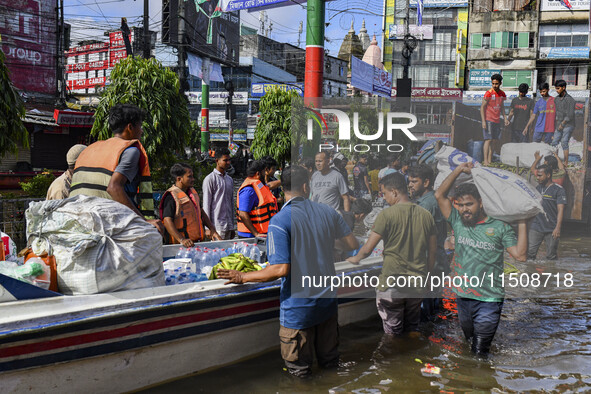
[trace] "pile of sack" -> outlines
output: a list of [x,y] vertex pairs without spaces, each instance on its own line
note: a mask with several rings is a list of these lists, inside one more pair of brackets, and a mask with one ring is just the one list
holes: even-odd
[[27,238],[36,256],[51,255],[55,257],[58,287],[60,292],[68,295],[91,294],[159,286],[164,286],[165,280],[162,264],[162,238],[156,228],[141,218],[127,207],[117,202],[101,198],[81,195],[62,200],[52,200],[32,203],[26,212],[27,228]]

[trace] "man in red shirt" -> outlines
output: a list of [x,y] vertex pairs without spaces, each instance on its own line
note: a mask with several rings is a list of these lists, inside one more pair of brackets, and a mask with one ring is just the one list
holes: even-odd
[[483,165],[490,165],[492,161],[492,144],[493,140],[499,140],[501,133],[501,124],[500,119],[501,113],[506,124],[507,120],[503,104],[506,99],[506,95],[500,88],[502,81],[502,77],[499,73],[491,76],[492,88],[485,93],[481,107],[481,114],[483,133],[484,144],[483,149]]

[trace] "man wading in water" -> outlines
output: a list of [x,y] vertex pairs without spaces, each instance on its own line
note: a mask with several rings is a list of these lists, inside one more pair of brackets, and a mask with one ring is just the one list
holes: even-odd
[[[462,163],[449,175],[435,193],[441,211],[452,227],[455,237],[455,252],[451,277],[465,276],[469,279],[462,282],[460,286],[452,286],[452,290],[457,294],[457,305],[459,322],[467,339],[472,341],[472,352],[482,356],[487,355],[500,320],[504,297],[504,289],[500,280],[503,273],[505,248],[517,261],[526,261],[527,245],[527,221],[519,220],[517,237],[509,224],[487,216],[484,210],[479,192],[474,184],[464,183],[456,188],[455,198],[458,209],[454,208],[447,195],[452,185],[462,172],[469,174],[473,163]],[[494,283],[487,279],[477,287],[472,287],[472,278],[492,278]]]

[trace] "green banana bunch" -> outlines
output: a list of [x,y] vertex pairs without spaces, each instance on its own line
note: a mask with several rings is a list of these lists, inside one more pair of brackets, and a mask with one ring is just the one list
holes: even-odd
[[217,279],[217,270],[220,269],[236,270],[242,272],[246,272],[259,271],[263,268],[253,260],[248,258],[243,255],[239,253],[235,253],[224,257],[220,259],[220,262],[214,266],[209,276],[209,280]]

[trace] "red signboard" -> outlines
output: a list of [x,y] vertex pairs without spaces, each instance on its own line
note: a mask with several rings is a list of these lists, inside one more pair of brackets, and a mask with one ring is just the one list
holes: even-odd
[[[436,100],[461,100],[463,96],[463,90],[456,88],[412,88],[411,95],[413,99]],[[397,97],[397,92],[396,88],[392,88],[392,97]]]
[[67,67],[67,73],[78,72],[82,72],[96,70],[101,70],[109,68],[109,63],[107,59],[102,60],[84,63],[68,64]]
[[[113,32],[109,33],[110,45],[110,49],[125,47],[125,43],[123,37],[123,35],[121,31],[115,31],[117,32]],[[129,34],[129,39],[131,44],[131,34]]]
[[68,56],[73,56],[86,53],[93,52],[99,52],[107,50],[109,47],[109,42],[100,42],[102,43],[97,43],[80,46],[72,48],[66,52]]
[[19,89],[49,94],[56,94],[56,29],[55,12],[57,5],[57,0],[0,0],[0,34],[2,38],[0,46],[6,57],[6,63],[10,72],[10,77],[14,85]]
[[96,86],[104,86],[106,81],[106,77],[98,77],[94,78],[83,79],[73,80],[67,80],[68,90],[73,90],[93,88]]
[[127,52],[125,48],[122,49],[110,50],[110,67],[113,67],[121,61],[121,59],[126,58],[127,56]]

